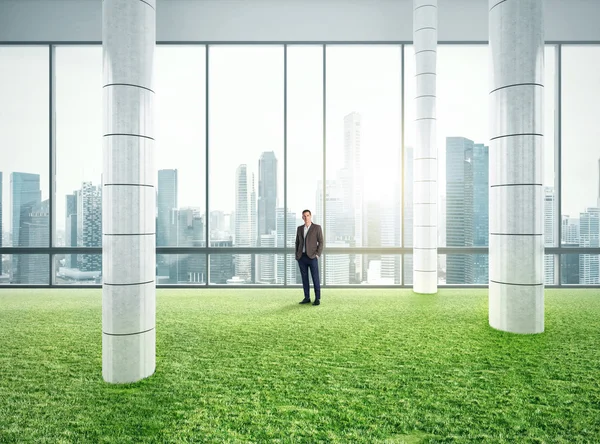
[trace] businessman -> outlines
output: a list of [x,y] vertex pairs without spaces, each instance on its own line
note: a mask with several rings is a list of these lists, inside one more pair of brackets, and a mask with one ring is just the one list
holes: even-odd
[[322,227],[311,222],[312,216],[310,210],[304,210],[301,217],[304,221],[304,225],[300,225],[297,229],[295,248],[296,258],[298,262],[302,279],[304,294],[304,298],[299,304],[307,304],[311,302],[310,297],[310,293],[308,271],[309,268],[310,270],[314,286],[315,298],[313,305],[320,305],[320,283],[318,261],[322,254],[324,246]]

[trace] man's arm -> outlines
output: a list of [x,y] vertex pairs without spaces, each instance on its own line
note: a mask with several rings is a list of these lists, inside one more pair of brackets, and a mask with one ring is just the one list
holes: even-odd
[[295,252],[298,251],[299,245],[300,245],[299,230],[297,229],[295,244]]
[[317,231],[317,244],[318,242],[317,249],[317,254],[316,252],[317,257],[321,257],[324,247],[323,233],[320,224]]

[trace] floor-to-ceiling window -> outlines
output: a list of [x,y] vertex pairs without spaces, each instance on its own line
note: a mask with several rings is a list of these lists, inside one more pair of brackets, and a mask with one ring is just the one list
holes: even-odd
[[[597,120],[600,115],[600,45],[563,45],[561,52],[562,63],[561,70],[561,131],[562,135],[561,150],[562,197],[561,202],[561,247],[577,247],[583,249],[600,247],[600,150],[598,149],[600,137],[600,127]],[[600,285],[600,254],[562,254],[561,259],[561,284]]]
[[[157,278],[158,285],[296,285],[300,283],[293,251],[296,227],[301,224],[301,211],[308,208],[325,230],[327,248],[320,268],[324,285],[410,285],[412,281],[412,159],[414,143],[414,56],[411,44],[318,44],[205,45],[201,44],[157,45],[155,63],[155,127]],[[0,97],[2,101],[0,143],[2,261],[0,284],[97,284],[101,282],[102,157],[102,50],[101,45],[62,45],[0,46]],[[545,256],[545,284],[599,285],[598,251],[584,255],[579,249],[598,248],[598,174],[600,162],[593,148],[598,69],[594,63],[600,45],[546,45],[543,173],[545,246],[554,250]],[[488,185],[488,46],[483,44],[439,45],[437,83],[439,284],[487,284]],[[561,175],[555,160],[560,147]],[[55,173],[54,189],[50,190],[50,175]]]
[[[103,90],[102,85],[102,47],[87,46],[60,46],[55,49],[55,104],[54,108],[56,189],[54,198],[55,224],[54,247],[102,247],[102,179],[103,157],[102,118]],[[102,254],[54,254],[54,279],[56,284],[92,284],[100,282],[102,270]]]
[[[325,234],[327,249],[401,247],[402,146],[401,142],[402,108],[402,47],[398,45],[328,45],[326,49],[326,174],[325,199],[326,227]],[[375,251],[367,254],[351,254],[345,253],[327,254],[325,258],[325,283],[334,285],[362,283],[392,285],[401,283],[401,257],[397,254]]]
[[[50,246],[49,154],[50,122],[49,69],[50,55],[48,46],[11,46],[0,48],[0,146],[0,229],[2,246],[25,249]],[[0,282],[15,284],[49,284],[49,254],[35,254],[17,253],[13,254],[2,254],[0,269]]]
[[226,251],[226,247],[243,248],[275,248],[277,241],[277,212],[283,205],[284,105],[284,45],[245,45],[231,46],[209,46],[209,163],[208,167],[210,231],[217,247],[223,247],[223,253],[211,254],[210,282],[216,284],[276,284],[278,280],[277,266],[280,255],[269,252],[262,254],[238,252],[233,254]]
[[[157,172],[156,181],[157,202],[156,225],[156,247],[201,248],[207,247],[206,189],[206,47],[198,45],[160,45],[156,48],[154,88],[156,92],[155,113],[156,140],[154,144],[155,163]],[[190,250],[186,253],[159,253],[156,258],[156,284],[172,284],[194,285],[207,283],[207,253]]]

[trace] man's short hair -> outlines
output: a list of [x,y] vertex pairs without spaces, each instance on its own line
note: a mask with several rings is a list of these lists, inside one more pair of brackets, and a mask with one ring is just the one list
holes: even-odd
[[309,215],[312,215],[310,210],[306,209],[302,212],[302,215],[306,214],[304,213],[309,213]]

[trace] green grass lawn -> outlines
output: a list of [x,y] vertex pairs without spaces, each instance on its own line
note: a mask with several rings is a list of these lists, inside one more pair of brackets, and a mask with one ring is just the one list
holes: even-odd
[[136,384],[110,385],[103,382],[101,374],[101,290],[26,290],[14,289],[0,292],[0,443],[10,442],[132,442],[459,442],[600,442],[600,293],[596,290],[546,290],[546,332],[538,335],[512,335],[488,327],[487,290],[442,290],[435,296],[414,295],[410,290],[347,289],[324,290],[321,307],[299,305],[302,289],[195,290],[157,290],[157,367],[155,375]]

